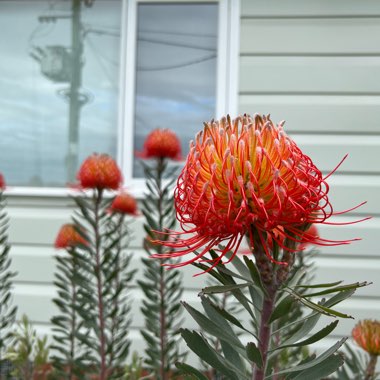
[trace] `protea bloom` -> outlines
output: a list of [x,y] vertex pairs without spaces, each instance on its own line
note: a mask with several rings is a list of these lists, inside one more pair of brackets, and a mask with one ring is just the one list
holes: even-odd
[[55,242],[54,247],[58,249],[65,249],[74,247],[78,245],[87,245],[87,243],[85,239],[78,233],[74,224],[64,224],[60,229],[57,235]]
[[168,129],[156,129],[149,133],[144,142],[143,151],[136,154],[140,157],[148,159],[151,158],[167,158],[175,160],[181,159],[181,146],[180,141],[177,136],[174,132]]
[[201,259],[203,255],[212,248],[223,244],[218,261],[231,249],[235,255],[243,238],[248,237],[251,249],[259,242],[263,246],[268,257],[273,261],[267,241],[269,237],[281,247],[291,250],[283,245],[285,240],[292,241],[293,251],[298,251],[294,247],[309,243],[322,245],[335,244],[345,244],[349,241],[329,242],[312,233],[304,232],[312,224],[324,223],[334,213],[328,197],[329,187],[321,172],[310,159],[283,130],[283,121],[276,125],[266,116],[254,116],[244,115],[231,121],[229,117],[205,123],[204,130],[197,135],[195,142],[190,142],[190,151],[185,165],[179,177],[175,191],[175,205],[177,217],[185,234],[192,234],[187,238],[178,237],[182,232],[169,231],[168,233],[177,237],[174,242],[162,242],[176,251],[169,256],[180,256],[197,251],[196,256],[177,265],[184,265]]
[[0,191],[5,189],[6,185],[5,184],[5,180],[3,174],[0,173]]
[[77,177],[80,183],[80,186],[85,189],[96,189],[100,190],[107,189],[112,189],[114,190],[119,188],[122,182],[122,175],[120,170],[113,158],[106,154],[100,154],[94,153],[83,162],[78,172]]
[[373,320],[363,320],[356,324],[356,325],[352,331],[352,336],[356,343],[371,355],[376,355],[376,356],[380,355],[380,322]]
[[131,196],[128,192],[124,191],[118,194],[113,201],[110,207],[110,211],[113,212],[117,213],[133,215],[137,215],[137,203],[134,197]]

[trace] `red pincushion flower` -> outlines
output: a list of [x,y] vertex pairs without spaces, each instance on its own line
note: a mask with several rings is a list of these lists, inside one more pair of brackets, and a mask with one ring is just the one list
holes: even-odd
[[85,239],[78,233],[75,227],[75,225],[71,224],[64,224],[59,231],[54,244],[55,248],[60,249],[60,248],[65,249],[67,248],[74,247],[80,244],[84,245],[88,245]]
[[77,177],[82,188],[99,189],[97,190],[108,189],[118,189],[122,182],[122,175],[120,170],[113,158],[106,154],[97,154],[95,153],[87,158],[82,164],[78,172]]
[[313,240],[314,241],[319,238],[319,235],[317,227],[313,224],[314,225],[311,225],[309,229],[305,231],[304,235],[303,236],[303,242],[298,248],[299,251],[305,250],[310,244],[313,244]]
[[373,320],[363,320],[356,325],[352,331],[352,336],[356,343],[371,355],[380,355],[380,322]]
[[6,186],[5,181],[3,174],[0,173],[0,190],[4,190]]
[[195,143],[190,143],[190,151],[185,165],[179,177],[175,191],[175,203],[177,218],[185,232],[192,235],[188,238],[178,237],[182,232],[167,232],[178,238],[173,242],[161,242],[177,251],[166,256],[174,257],[181,256],[199,250],[193,258],[174,266],[181,266],[201,259],[206,252],[220,244],[226,245],[220,251],[220,255],[215,264],[231,249],[235,255],[244,236],[248,236],[250,245],[254,249],[254,236],[258,238],[270,259],[274,261],[267,246],[268,236],[282,248],[286,237],[298,245],[307,243],[323,245],[336,244],[345,244],[350,241],[329,242],[313,234],[303,232],[309,224],[322,223],[334,214],[327,195],[329,188],[326,179],[310,159],[283,130],[282,123],[276,125],[267,117],[243,115],[231,122],[229,117],[206,123],[204,130],[197,135]]
[[113,212],[124,214],[137,215],[137,203],[134,197],[132,197],[128,192],[124,191],[122,192],[116,196],[111,205],[110,210]]
[[181,160],[181,146],[180,141],[177,136],[174,132],[168,129],[156,129],[149,133],[144,142],[143,151],[138,153],[137,152],[137,156],[144,158],[169,158],[175,160]]

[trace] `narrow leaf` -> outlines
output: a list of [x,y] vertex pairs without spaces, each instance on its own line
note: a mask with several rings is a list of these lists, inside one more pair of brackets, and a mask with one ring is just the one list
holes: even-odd
[[262,358],[260,351],[257,347],[255,343],[251,342],[249,342],[246,347],[246,349],[247,355],[249,360],[254,363],[260,368],[262,368],[263,365]]

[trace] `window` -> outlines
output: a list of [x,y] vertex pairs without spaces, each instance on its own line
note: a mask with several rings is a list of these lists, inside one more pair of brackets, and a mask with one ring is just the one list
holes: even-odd
[[39,187],[63,187],[66,183],[74,181],[78,163],[94,151],[107,152],[115,157],[117,148],[117,130],[119,71],[120,21],[121,1],[99,1],[90,8],[79,1],[27,1],[0,1],[0,22],[2,33],[0,48],[0,119],[1,136],[0,145],[0,168],[10,186]]
[[92,152],[105,152],[116,158],[123,169],[126,185],[138,195],[142,184],[140,165],[133,152],[140,150],[145,137],[153,128],[162,127],[173,129],[181,138],[183,151],[187,153],[189,141],[201,127],[203,121],[219,116],[227,111],[233,113],[232,103],[236,100],[237,55],[238,13],[238,1],[228,0],[211,1],[73,0],[0,0],[0,22],[3,32],[0,55],[7,58],[0,61],[0,126],[2,133],[0,144],[0,169],[15,194],[65,194],[65,184],[75,181],[75,174],[81,161]]

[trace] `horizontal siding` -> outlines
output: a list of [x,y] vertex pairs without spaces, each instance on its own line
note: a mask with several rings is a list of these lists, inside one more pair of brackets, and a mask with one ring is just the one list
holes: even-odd
[[299,0],[242,0],[241,5],[241,13],[243,18],[262,17],[271,17],[275,16],[284,17],[306,17],[310,16],[325,17],[347,16],[351,17],[380,16],[380,3],[375,0],[324,0],[315,0],[311,1]]
[[342,134],[346,133],[357,134],[372,134],[379,133],[380,97],[374,96],[351,96],[343,95],[337,96],[331,95],[327,96],[313,95],[264,95],[240,94],[239,113],[254,113],[271,114],[273,120],[277,121],[282,120],[286,120],[285,127],[287,132],[314,134]]
[[[329,253],[324,250],[320,250],[315,257],[317,268],[316,274],[317,282],[332,282],[336,280],[353,281],[369,281],[374,283],[374,286],[368,287],[361,290],[363,296],[380,297],[380,281],[377,277],[380,272],[380,262],[379,258],[375,256],[371,258],[367,256],[359,254],[347,260],[347,254],[337,252]],[[55,264],[53,249],[41,249],[42,254],[38,253],[36,249],[30,249],[28,253],[18,247],[12,248],[12,268],[18,272],[15,282],[25,290],[36,285],[40,291],[46,284],[47,290],[54,280]],[[201,271],[190,266],[181,269],[186,289],[190,290],[196,294],[207,283],[208,275],[193,276]],[[132,258],[130,268],[140,270],[141,264],[140,258],[145,255],[145,251],[136,250],[132,253]],[[337,262],[344,271],[339,273],[340,277],[338,279],[335,269]],[[355,242],[354,246],[361,242]],[[343,255],[344,259],[339,258]],[[365,260],[361,257],[366,256]],[[38,294],[38,290],[34,293]]]
[[[285,120],[285,129],[302,149],[325,174],[331,171],[345,154],[348,158],[328,180],[330,187],[329,198],[335,211],[346,210],[364,201],[368,203],[348,214],[333,218],[335,223],[349,223],[343,226],[323,225],[318,227],[321,237],[332,240],[363,239],[348,245],[321,247],[315,257],[316,273],[313,283],[342,280],[346,283],[361,281],[373,282],[370,286],[358,290],[353,297],[336,308],[356,318],[341,321],[331,337],[322,341],[317,347],[322,349],[341,337],[349,334],[357,320],[378,317],[380,310],[380,256],[377,248],[380,229],[380,210],[378,198],[380,193],[380,83],[376,78],[380,78],[380,2],[368,0],[361,1],[319,0],[312,1],[294,0],[242,0],[241,5],[239,103],[239,113],[270,113],[273,121]],[[356,224],[350,222],[371,215],[371,220]],[[317,326],[321,327],[328,321],[325,317]]]
[[[291,134],[292,137],[304,152],[311,157],[317,166],[321,171],[330,172],[341,160],[348,153],[346,161],[339,167],[338,172],[346,174],[353,173],[380,173],[380,158],[376,159],[380,151],[380,135],[376,136],[356,135],[303,135]],[[376,179],[373,179],[374,183],[376,183]]]
[[380,57],[309,57],[305,56],[299,57],[265,57],[243,56],[240,59],[240,80],[239,84],[240,92],[244,94],[300,94],[351,94],[380,95],[380,82],[373,78],[380,78]]
[[296,55],[330,55],[352,54],[367,55],[380,54],[379,38],[380,34],[380,18],[375,18],[343,19],[336,18],[314,19],[243,19],[241,25],[241,33],[243,37],[241,43],[241,55],[277,54]]

